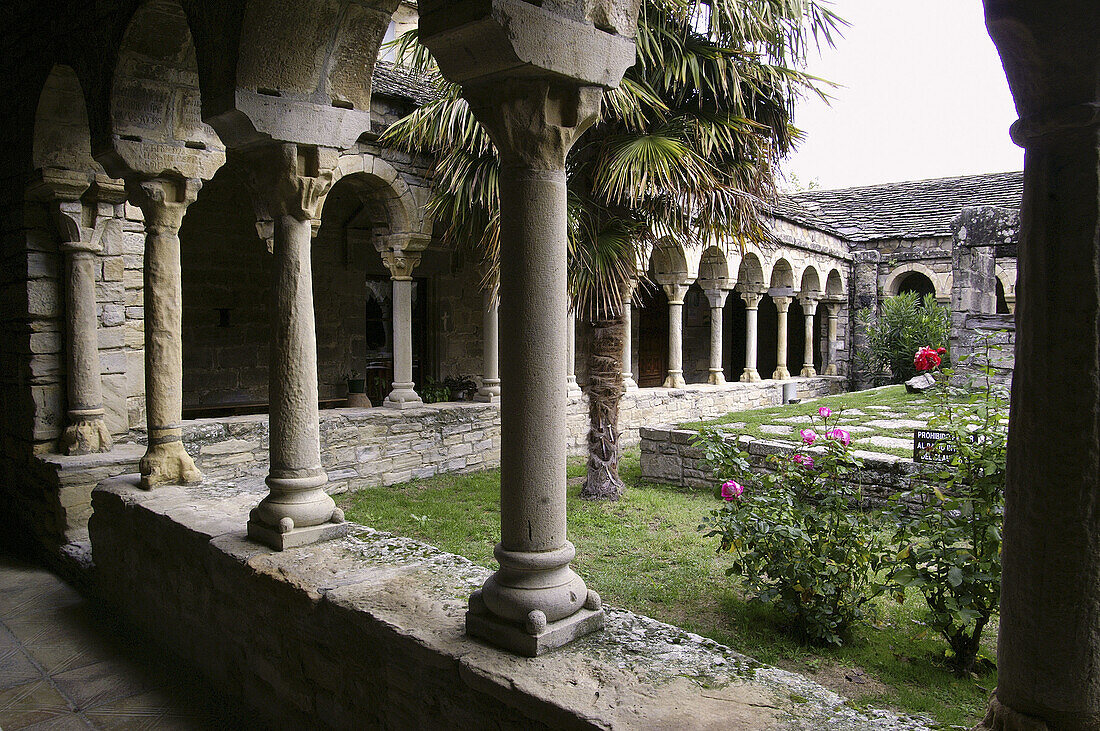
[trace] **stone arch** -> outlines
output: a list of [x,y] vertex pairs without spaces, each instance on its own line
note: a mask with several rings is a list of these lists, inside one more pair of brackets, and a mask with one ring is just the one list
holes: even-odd
[[740,263],[737,276],[737,283],[740,288],[750,287],[763,288],[765,283],[763,267],[759,258],[755,253],[750,252],[745,254]]
[[225,148],[215,130],[203,121],[197,57],[187,15],[176,0],[148,0],[134,11],[119,42],[108,90],[108,115],[101,138],[94,128],[92,137],[93,153],[109,174],[119,178],[131,172],[192,178],[210,179],[225,160]]
[[717,246],[712,245],[703,252],[700,260],[699,275],[697,279],[699,285],[703,290],[728,289],[732,284],[729,275],[729,263],[724,252]]
[[665,238],[658,242],[653,249],[648,270],[652,279],[659,284],[687,284],[689,274],[686,254],[682,245],[677,241]]
[[844,295],[845,291],[844,281],[838,269],[832,268],[827,276],[825,294],[831,297],[839,297]]
[[36,110],[32,147],[32,164],[35,169],[60,168],[77,172],[97,173],[103,170],[92,157],[88,116],[84,93],[78,76],[70,66],[58,63],[54,65],[43,85]]
[[816,268],[812,265],[808,265],[803,271],[800,281],[801,281],[800,294],[803,296],[809,296],[820,297],[822,290],[820,276]]
[[[197,45],[206,49],[210,64],[201,69],[204,80],[204,116],[233,148],[273,138],[346,149],[370,128],[370,103],[373,71],[381,41],[399,0],[386,0],[370,4],[347,0],[248,0],[233,9],[217,11],[202,19]],[[225,36],[230,36],[231,55],[221,51]]]
[[883,287],[883,291],[886,296],[896,296],[904,289],[907,280],[914,275],[922,275],[932,286],[932,292],[939,301],[950,297],[950,282],[947,275],[938,274],[923,264],[917,263],[908,263],[893,269],[888,276]]
[[789,261],[785,258],[779,258],[773,265],[771,269],[769,281],[772,288],[784,288],[793,289],[794,285],[794,274],[793,269]]
[[374,200],[384,211],[389,234],[418,234],[430,236],[432,231],[432,220],[427,216],[426,207],[417,198],[409,186],[392,165],[382,158],[367,154],[341,156],[333,173],[333,188],[342,182],[352,182],[360,196]]

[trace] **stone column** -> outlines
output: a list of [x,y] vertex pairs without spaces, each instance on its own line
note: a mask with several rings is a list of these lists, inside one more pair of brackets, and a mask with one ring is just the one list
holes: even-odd
[[726,383],[723,370],[723,310],[729,291],[719,288],[707,290],[706,295],[710,304],[711,314],[710,349],[709,383],[716,385],[722,385]]
[[578,385],[575,373],[576,353],[576,317],[572,310],[569,310],[567,316],[566,371],[566,381],[567,395],[571,397],[581,395],[581,390]]
[[624,391],[637,390],[638,386],[633,376],[632,315],[632,297],[636,282],[632,280],[624,292],[623,311],[624,344],[623,349],[623,385]]
[[109,451],[113,443],[105,423],[98,347],[94,265],[97,253],[102,249],[101,241],[111,219],[96,216],[96,201],[85,204],[81,199],[89,187],[89,176],[65,170],[43,170],[43,183],[34,187],[32,195],[40,194],[53,209],[60,237],[59,247],[63,256],[63,286],[65,302],[65,340],[68,424],[60,439],[60,450],[67,455]]
[[777,367],[773,374],[773,380],[787,380],[791,378],[787,365],[787,316],[789,307],[793,298],[789,296],[777,296],[772,298],[777,308]]
[[475,396],[475,401],[490,403],[500,402],[500,381],[498,369],[498,312],[499,306],[496,293],[490,290],[485,292],[483,296],[483,367],[482,384]]
[[421,398],[415,391],[412,373],[412,272],[420,259],[420,252],[397,248],[390,248],[382,252],[383,261],[391,273],[393,292],[393,339],[394,381],[390,392],[385,399],[383,405],[391,408],[404,409],[423,405]]
[[[881,254],[876,250],[852,251],[851,299],[849,312],[850,346],[852,354],[869,351],[869,341],[862,323],[874,323],[877,319],[878,295],[878,268]],[[851,357],[851,375],[854,388],[860,390],[874,386],[874,374],[861,364],[858,358]]]
[[500,270],[501,327],[509,335],[501,365],[502,384],[510,396],[501,405],[501,540],[494,553],[501,567],[471,599],[466,623],[468,634],[526,655],[537,655],[603,625],[601,601],[568,566],[576,551],[566,537],[566,363],[559,349],[567,337],[565,156],[574,139],[592,122],[600,107],[601,89],[541,78],[515,78],[482,87],[465,87],[472,108],[500,150],[501,241]]
[[1018,262],[1015,361],[1011,400],[1004,515],[997,689],[981,729],[1100,729],[1100,580],[1097,569],[1100,564],[1100,377],[1100,146],[1100,109],[1096,79],[1100,77],[1097,3],[1085,0],[1057,3],[1056,10],[1043,3],[986,2],[986,24],[999,50],[1021,119],[1012,126],[1012,140],[1026,149]]
[[163,484],[200,482],[203,478],[182,444],[182,278],[178,232],[187,208],[196,199],[201,180],[136,176],[126,182],[128,200],[142,210],[146,234],[144,256],[143,296],[144,300],[145,370],[148,449],[140,461],[141,486],[147,489]]
[[683,376],[682,360],[683,356],[683,312],[684,298],[689,287],[685,284],[662,285],[668,298],[669,312],[669,332],[668,343],[669,347],[668,360],[669,365],[667,377],[662,385],[666,388],[682,388],[686,386]]
[[804,364],[799,375],[805,377],[813,377],[817,375],[813,360],[814,326],[814,317],[818,301],[817,299],[807,297],[799,299],[805,319],[804,334]]
[[828,346],[827,351],[828,363],[825,371],[825,375],[832,376],[838,375],[837,359],[838,345],[837,341],[838,327],[838,320],[841,303],[837,302],[827,303],[828,315]]
[[762,380],[757,369],[758,327],[758,309],[763,293],[755,290],[741,290],[739,294],[746,304],[746,363],[745,368],[739,380],[743,382],[758,382]]
[[335,157],[316,148],[281,142],[251,154],[247,163],[259,215],[272,221],[272,241],[271,332],[269,385],[270,418],[268,494],[251,512],[247,526],[249,537],[278,551],[347,533],[348,527],[342,515],[324,489],[328,476],[321,464],[318,410],[317,357],[311,259],[311,220],[317,215],[332,183],[331,165]]

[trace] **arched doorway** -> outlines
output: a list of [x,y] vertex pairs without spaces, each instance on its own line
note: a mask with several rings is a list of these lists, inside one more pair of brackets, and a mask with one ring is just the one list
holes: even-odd
[[668,333],[669,329],[668,300],[662,288],[658,286],[640,286],[637,300],[639,305],[638,358],[638,384],[640,388],[660,387],[664,382],[668,368]]
[[924,273],[913,271],[903,275],[896,285],[897,290],[896,294],[902,294],[908,292],[913,292],[917,294],[918,300],[923,301],[924,297],[929,294],[936,296],[936,289],[934,284]]

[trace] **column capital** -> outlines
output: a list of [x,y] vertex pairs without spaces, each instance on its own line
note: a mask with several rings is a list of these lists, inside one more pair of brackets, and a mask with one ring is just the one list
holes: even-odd
[[178,231],[188,206],[195,201],[203,182],[196,178],[188,179],[184,178],[134,176],[126,180],[126,189],[128,200],[141,209],[144,217],[146,230],[165,229]]
[[1095,131],[1100,125],[1100,103],[1091,102],[1043,110],[1034,114],[1022,117],[1010,126],[1010,137],[1015,144],[1025,149],[1037,146],[1048,146],[1062,142],[1080,139],[1091,134],[1088,141],[1095,146]]
[[334,182],[333,178],[337,160],[337,151],[330,148],[285,142],[270,144],[235,157],[247,172],[247,177],[260,227],[266,221],[278,216],[290,216],[300,221],[319,220],[324,201]]
[[502,166],[542,171],[563,171],[567,154],[573,143],[598,117],[603,97],[603,88],[565,79],[546,77],[505,77],[491,82],[465,85],[462,91],[475,117],[483,124],[500,153]]
[[421,253],[417,251],[386,250],[380,253],[384,264],[391,273],[391,279],[398,281],[407,281],[412,279],[411,273],[420,262]]
[[803,297],[799,297],[798,300],[803,309],[803,313],[808,316],[812,315],[815,313],[818,302],[820,302],[820,298],[816,297],[805,296]]
[[840,309],[843,303],[835,301],[830,301],[826,300],[825,303],[828,310],[828,317],[834,320],[838,318]]
[[778,311],[782,313],[786,313],[794,297],[786,296],[777,296],[772,298],[773,301]]
[[738,286],[736,290],[745,303],[747,309],[757,309],[765,291],[762,287],[758,288],[752,287],[744,287]]
[[730,291],[729,289],[717,288],[704,290],[711,308],[715,309],[724,307],[726,301]]
[[670,284],[661,284],[670,304],[676,304],[680,305],[684,304],[684,299],[690,284],[682,283],[672,283]]

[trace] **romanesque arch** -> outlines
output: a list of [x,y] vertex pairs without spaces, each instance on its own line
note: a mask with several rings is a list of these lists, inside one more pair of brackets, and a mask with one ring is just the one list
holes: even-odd
[[938,274],[925,265],[918,263],[907,263],[893,269],[887,276],[883,286],[883,291],[886,296],[896,296],[904,291],[915,291],[922,296],[926,293],[932,293],[937,300],[944,301],[949,300],[951,291],[950,274]]

